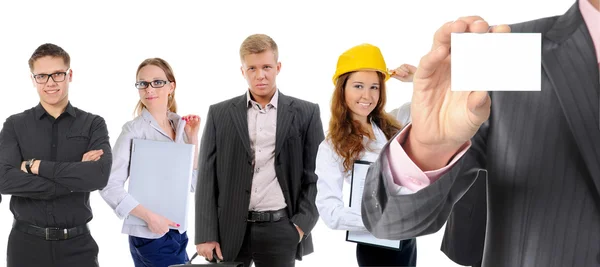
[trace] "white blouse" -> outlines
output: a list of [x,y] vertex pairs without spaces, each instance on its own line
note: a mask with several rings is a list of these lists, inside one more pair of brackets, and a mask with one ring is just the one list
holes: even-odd
[[[316,160],[317,188],[316,205],[318,209],[320,217],[329,228],[338,230],[359,231],[367,231],[363,223],[361,216],[361,207],[348,207],[344,202],[343,190],[344,182],[350,185],[351,175],[351,171],[345,172],[343,166],[343,160],[335,151],[329,140],[325,139],[320,145],[318,151]],[[375,136],[375,140],[371,140],[367,137],[363,137],[363,143],[366,148],[361,154],[360,160],[371,162],[375,162],[377,159],[381,150],[388,141],[384,133],[375,123],[370,122]],[[410,103],[406,103],[401,107],[390,112],[403,126],[409,123],[410,119]]]

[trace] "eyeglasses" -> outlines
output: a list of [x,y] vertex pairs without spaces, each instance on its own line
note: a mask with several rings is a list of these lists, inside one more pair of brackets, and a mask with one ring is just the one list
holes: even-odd
[[155,80],[148,82],[144,81],[140,81],[135,83],[135,87],[140,90],[148,88],[148,86],[151,86],[153,88],[161,88],[168,83],[172,82],[171,81],[159,80]]
[[38,84],[44,84],[48,82],[49,78],[52,78],[53,81],[58,83],[64,81],[70,69],[70,68],[63,72],[58,72],[50,74],[33,74],[32,72],[33,77]]

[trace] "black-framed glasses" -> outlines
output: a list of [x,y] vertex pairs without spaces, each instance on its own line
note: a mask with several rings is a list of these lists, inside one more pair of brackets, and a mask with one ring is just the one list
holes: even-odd
[[151,86],[153,88],[161,88],[165,86],[166,84],[171,82],[172,81],[158,80],[154,80],[149,82],[145,81],[139,81],[135,83],[135,87],[140,90],[148,88],[148,86]]
[[70,68],[63,72],[58,72],[50,74],[34,74],[32,73],[34,80],[39,84],[46,84],[51,77],[54,82],[63,82],[66,78],[68,71],[69,73]]

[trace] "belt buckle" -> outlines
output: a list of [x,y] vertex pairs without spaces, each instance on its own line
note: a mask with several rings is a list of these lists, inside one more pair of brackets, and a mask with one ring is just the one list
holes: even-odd
[[[45,239],[49,241],[56,241],[60,240],[60,228],[52,227],[48,227],[50,228],[45,228]],[[68,235],[67,229],[64,229],[64,239],[67,239]]]
[[47,228],[45,228],[45,239],[48,240],[54,241],[59,240],[57,235],[55,238],[54,235],[51,233],[56,233],[53,231],[58,231],[59,229],[60,228],[49,227]]
[[248,220],[247,218],[247,222],[261,222],[265,221],[265,217],[264,219],[265,214],[266,216],[270,215],[264,212],[250,212],[250,215]]

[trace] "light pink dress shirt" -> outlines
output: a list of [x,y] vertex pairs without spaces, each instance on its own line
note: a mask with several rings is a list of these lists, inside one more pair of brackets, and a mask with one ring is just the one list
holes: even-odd
[[286,207],[285,199],[279,183],[276,176],[274,163],[276,138],[277,114],[278,90],[277,90],[269,103],[264,107],[255,101],[251,99],[249,91],[247,92],[248,108],[247,119],[251,148],[254,153],[254,158],[253,165],[254,169],[249,210],[256,211],[278,210]]
[[[388,155],[389,169],[385,170],[391,172],[393,179],[393,183],[389,183],[395,188],[388,188],[393,192],[400,192],[397,194],[407,194],[407,191],[415,192],[427,186],[436,181],[452,167],[465,153],[471,146],[470,140],[461,148],[459,152],[448,165],[440,169],[423,172],[408,156],[401,146],[405,141],[407,134],[411,127],[410,123],[397,137],[395,142],[391,142],[387,151]],[[593,41],[598,61],[600,65],[600,11],[594,8],[588,0],[579,0],[579,7],[590,34]],[[403,187],[410,190],[400,190]]]

